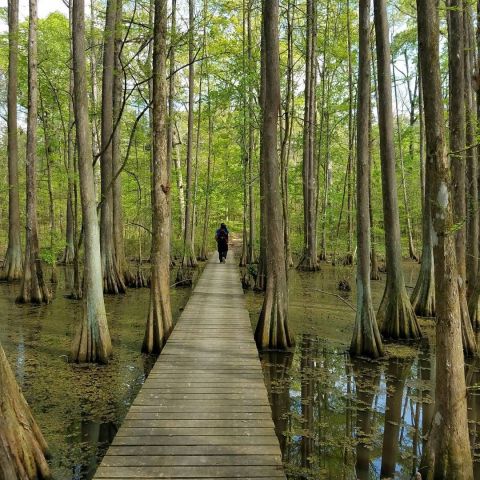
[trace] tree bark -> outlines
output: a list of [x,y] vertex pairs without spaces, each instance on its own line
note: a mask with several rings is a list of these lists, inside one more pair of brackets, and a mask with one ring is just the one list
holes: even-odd
[[449,161],[446,153],[439,55],[439,20],[436,0],[417,0],[419,50],[423,82],[423,88],[426,134],[427,165],[431,166],[429,178],[431,188],[427,199],[432,209],[433,229],[432,233],[434,249],[436,302],[436,372],[434,417],[423,462],[420,470],[424,479],[445,478],[453,478],[461,480],[473,480],[473,471],[468,434],[466,392],[457,274],[453,212],[451,197],[451,181]]
[[115,40],[117,7],[117,0],[107,0],[104,39],[102,93],[101,160],[101,211],[100,232],[102,265],[104,292],[114,294],[124,293],[126,289],[123,277],[119,271],[115,249],[114,229],[113,174],[113,138],[114,118],[113,105],[115,50]]
[[170,300],[170,184],[167,151],[167,93],[166,64],[167,0],[155,0],[154,36],[153,53],[153,171],[152,216],[151,283],[150,304],[142,352],[159,354],[173,327]]
[[83,220],[84,258],[84,290],[83,315],[72,344],[70,361],[80,363],[108,363],[112,350],[103,295],[101,263],[100,242],[95,193],[95,183],[93,166],[91,128],[89,120],[85,54],[85,11],[84,0],[73,0],[73,62],[74,84],[74,106],[76,126],[78,164]]
[[377,358],[383,355],[383,346],[376,319],[371,296],[370,273],[370,212],[369,208],[370,158],[369,124],[370,120],[370,48],[369,44],[370,26],[370,0],[360,0],[359,7],[359,63],[358,86],[357,127],[357,242],[358,255],[356,284],[357,282],[357,305],[354,329],[350,349],[350,353],[355,356],[365,356],[373,358]]
[[467,355],[475,354],[476,350],[475,338],[469,316],[466,293],[466,245],[464,219],[466,218],[465,185],[465,129],[466,125],[464,95],[464,61],[463,54],[464,50],[463,7],[463,0],[449,0],[448,18],[449,48],[449,146],[452,153],[450,157],[452,176],[453,204],[453,219],[457,227],[455,235],[455,244],[458,278],[458,292],[461,316],[462,334],[464,350]]
[[186,202],[185,219],[184,242],[184,249],[182,261],[182,267],[197,267],[197,261],[194,251],[193,238],[193,192],[192,188],[193,174],[192,170],[193,158],[194,111],[194,84],[195,80],[194,61],[194,0],[189,0],[189,6],[188,57],[189,62],[188,81],[188,120],[187,143],[187,153],[186,164],[187,168],[186,177]]
[[413,239],[410,210],[409,206],[407,188],[405,176],[404,157],[402,143],[402,134],[400,122],[399,105],[398,100],[397,83],[395,73],[395,66],[392,58],[392,74],[394,91],[396,112],[397,133],[398,151],[400,162],[400,166],[402,185],[402,191],[405,210],[407,236],[408,240],[409,256],[413,261],[418,261],[418,257],[416,251]]
[[18,20],[19,11],[18,0],[8,0],[9,50],[7,104],[7,144],[8,166],[9,208],[8,239],[8,245],[1,276],[8,281],[20,280],[22,274],[22,262],[19,195],[18,172],[18,150],[17,127],[17,101],[18,79]]
[[381,332],[386,338],[401,339],[417,338],[421,337],[419,325],[406,291],[401,262],[401,241],[395,165],[395,157],[393,135],[392,91],[391,73],[390,69],[391,61],[390,47],[388,37],[388,24],[385,0],[374,0],[374,12],[377,54],[379,101],[378,109],[380,133],[380,151],[382,171],[382,186],[384,214],[385,242],[387,266],[388,270],[385,290],[377,316],[378,320],[381,324]]
[[17,301],[21,303],[48,303],[50,299],[50,293],[44,281],[42,267],[39,252],[37,212],[37,175],[36,171],[37,161],[37,155],[36,151],[37,141],[38,86],[37,23],[37,0],[29,0],[28,60],[28,103],[27,126],[26,180],[26,241],[24,267],[21,289]]
[[113,226],[114,246],[118,272],[123,278],[126,285],[134,283],[134,278],[129,269],[125,254],[123,209],[122,202],[122,175],[118,173],[122,166],[121,150],[120,146],[121,136],[120,122],[123,87],[123,71],[121,62],[122,40],[122,12],[123,4],[122,0],[116,0],[115,34],[114,45],[114,69],[113,90],[112,94],[113,98],[113,123],[116,127],[113,133],[112,142],[112,178],[114,178],[112,189],[113,211]]
[[420,127],[420,157],[421,179],[422,205],[422,246],[421,263],[419,273],[415,287],[412,293],[411,300],[412,306],[417,315],[425,317],[435,317],[435,280],[432,235],[433,224],[431,214],[431,208],[430,203],[424,200],[430,195],[430,187],[429,182],[425,182],[425,178],[430,167],[425,163],[424,146],[424,130],[423,99],[422,84],[423,82],[421,69],[419,66],[419,105]]
[[[466,158],[467,168],[466,172],[467,190],[467,221],[466,229],[467,243],[466,247],[467,267],[467,294],[470,319],[475,329],[480,328],[480,288],[479,253],[478,241],[480,232],[479,217],[478,182],[478,161],[480,150],[472,148],[466,151]],[[469,33],[471,22],[469,15],[469,9],[465,8],[464,15],[465,63],[465,99],[467,122],[467,136],[466,140],[467,146],[472,146],[474,142],[473,96],[471,83],[472,79],[472,71],[470,57],[466,50],[473,47],[471,37]],[[477,76],[480,72],[480,60],[476,68]],[[477,106],[480,106],[480,95],[477,95]],[[477,9],[480,16],[480,3]],[[477,20],[479,26],[480,21]]]
[[319,269],[317,254],[317,230],[316,199],[317,189],[316,185],[317,179],[317,160],[315,144],[316,120],[316,42],[317,37],[316,30],[316,8],[314,0],[307,0],[306,5],[307,10],[306,15],[307,28],[306,35],[306,60],[304,106],[303,137],[303,167],[302,171],[303,177],[304,221],[304,238],[303,255],[298,266],[299,270],[314,271]]
[[3,349],[0,343],[0,390],[1,394],[0,409],[0,478],[4,479],[33,480],[43,480],[51,478],[49,467],[46,458],[48,454],[48,447],[44,438],[16,381]]
[[260,64],[260,77],[259,100],[261,120],[260,136],[259,167],[259,180],[260,214],[260,232],[259,253],[257,275],[255,281],[255,290],[260,291],[264,291],[266,287],[267,266],[266,251],[266,225],[267,221],[266,212],[266,204],[265,197],[266,193],[265,180],[265,154],[263,124],[263,118],[265,110],[266,86],[266,69],[265,46],[265,36],[264,25],[262,21],[261,26],[261,41]]
[[282,217],[282,203],[280,191],[280,181],[277,148],[277,127],[280,102],[278,15],[279,6],[277,0],[263,1],[262,12],[262,20],[264,33],[265,77],[265,94],[262,119],[263,154],[265,182],[264,197],[266,214],[262,220],[266,222],[266,243],[268,247],[266,251],[266,288],[263,305],[255,333],[256,345],[261,349],[274,349],[283,350],[293,346],[293,341],[288,328],[288,295]]
[[[74,122],[73,105],[72,99],[73,95],[73,72],[70,73],[69,98],[68,129],[67,138],[67,146],[66,150],[67,160],[67,177],[68,175],[67,186],[66,225],[65,247],[62,262],[63,264],[68,265],[74,261],[76,247],[74,238],[75,236],[74,227],[74,201],[73,197],[74,193],[74,180],[75,182],[74,172],[73,137]],[[72,25],[71,14],[70,17],[70,31],[72,31]]]
[[255,241],[256,237],[255,230],[256,230],[255,217],[254,172],[253,168],[254,166],[254,96],[251,78],[253,74],[252,31],[251,19],[252,11],[252,6],[253,0],[248,0],[247,23],[247,48],[248,82],[247,86],[248,90],[248,175],[249,188],[248,186],[249,206],[249,234],[247,254],[247,263],[252,265],[255,261]]

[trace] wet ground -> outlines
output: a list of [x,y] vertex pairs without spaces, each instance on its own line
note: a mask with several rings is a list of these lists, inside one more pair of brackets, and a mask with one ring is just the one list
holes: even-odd
[[[105,296],[106,306],[114,354],[112,362],[107,366],[97,366],[83,367],[66,363],[72,336],[81,313],[80,303],[64,298],[70,291],[69,284],[72,272],[65,268],[59,268],[59,283],[55,286],[53,303],[47,306],[33,307],[14,304],[19,286],[0,283],[0,339],[20,385],[47,440],[51,451],[51,464],[55,480],[86,480],[92,477],[97,465],[115,434],[152,365],[155,360],[140,353],[148,307],[149,289],[130,289],[125,296]],[[190,288],[172,289],[172,309],[176,321],[190,294]]]
[[[352,332],[355,300],[353,267],[334,267],[323,264],[320,272],[312,274],[290,271],[290,326],[296,337],[296,348],[292,354],[269,354],[262,357],[266,381],[272,401],[275,424],[290,479],[371,479],[386,478],[409,479],[418,465],[424,446],[424,434],[431,417],[433,405],[434,357],[433,325],[430,319],[420,320],[426,337],[419,343],[407,345],[387,344],[388,358],[378,362],[352,361],[346,353]],[[114,351],[113,362],[107,366],[82,367],[68,364],[65,359],[80,313],[80,304],[67,298],[71,273],[68,269],[60,269],[54,302],[50,306],[34,307],[15,305],[19,285],[0,284],[0,338],[19,382],[50,445],[54,479],[89,480],[150,369],[153,359],[140,354],[149,297],[149,289],[129,290],[126,296],[106,296],[106,303]],[[480,389],[480,366],[475,362],[466,368],[469,387],[469,413],[473,454],[480,462]],[[172,289],[172,307],[176,319],[188,299],[190,289]],[[246,298],[253,325],[256,321],[262,301],[261,295],[248,291]],[[406,284],[413,287],[419,266],[408,261],[405,265]],[[378,306],[383,292],[384,275],[381,280],[372,283],[374,304]],[[337,284],[346,279],[352,288],[352,292],[339,292]],[[475,462],[476,478],[480,480],[480,463]]]
[[[432,319],[420,319],[425,338],[414,344],[386,344],[387,358],[377,362],[352,360],[347,353],[353,327],[355,313],[351,307],[355,304],[354,273],[353,268],[322,265],[322,271],[312,274],[290,271],[290,312],[289,323],[296,336],[296,348],[292,354],[269,353],[262,356],[265,378],[273,408],[276,431],[279,438],[288,475],[292,479],[331,479],[362,480],[386,478],[410,479],[415,473],[420,461],[433,410],[434,354],[434,332]],[[471,434],[472,453],[475,460],[475,478],[480,479],[480,393],[476,385],[480,380],[480,364],[476,360],[465,367],[469,388],[469,423]],[[247,297],[253,325],[256,319],[262,296],[248,292]],[[419,265],[405,262],[406,285],[414,286]],[[380,281],[372,282],[374,306],[378,306],[383,290],[385,275]],[[341,280],[347,280],[352,288],[352,292],[341,292],[336,288]]]

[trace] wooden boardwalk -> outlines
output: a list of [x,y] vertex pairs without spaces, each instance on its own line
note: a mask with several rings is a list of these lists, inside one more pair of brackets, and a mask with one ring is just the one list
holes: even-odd
[[262,371],[241,286],[239,272],[234,259],[230,256],[226,264],[219,264],[216,255],[208,263],[196,286],[188,303],[166,345],[131,408],[95,475],[95,479],[212,479],[216,478],[229,479],[285,479],[278,440],[276,436]]

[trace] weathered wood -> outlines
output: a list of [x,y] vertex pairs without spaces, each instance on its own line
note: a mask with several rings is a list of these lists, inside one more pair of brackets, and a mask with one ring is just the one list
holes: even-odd
[[252,333],[249,315],[245,307],[239,272],[234,259],[230,258],[226,264],[218,264],[212,259],[207,265],[172,334],[134,402],[96,474],[95,479],[202,478],[285,479],[278,440],[275,434],[271,411],[257,350]]

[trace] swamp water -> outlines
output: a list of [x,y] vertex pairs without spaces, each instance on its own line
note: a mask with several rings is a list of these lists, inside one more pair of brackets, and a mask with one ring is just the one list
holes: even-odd
[[[386,358],[376,362],[350,359],[348,352],[355,315],[353,308],[355,301],[355,270],[351,267],[333,267],[322,264],[322,270],[314,274],[290,271],[289,283],[289,324],[296,337],[296,346],[293,354],[270,353],[261,355],[265,379],[272,407],[276,431],[281,447],[287,474],[290,479],[318,480],[323,479],[367,480],[384,478],[397,479],[413,479],[420,461],[433,412],[435,365],[433,319],[419,319],[424,337],[419,343],[385,344]],[[470,434],[476,479],[480,479],[480,391],[477,386],[480,381],[480,361],[467,361],[466,376],[469,388],[468,409]],[[256,323],[262,296],[248,292],[247,299],[252,325]],[[407,287],[415,286],[418,265],[406,261],[404,265]],[[380,281],[372,281],[374,306],[379,306],[386,277],[383,273]],[[347,280],[352,287],[352,292],[341,292],[336,289],[341,280]]]
[[[296,348],[292,354],[268,354],[261,357],[287,473],[290,479],[376,479],[382,476],[407,480],[417,466],[424,447],[424,434],[433,411],[434,346],[432,320],[420,320],[426,338],[414,345],[387,345],[388,358],[379,362],[352,361],[346,353],[350,340],[354,317],[355,292],[342,293],[337,290],[338,281],[345,279],[354,287],[354,270],[350,267],[333,267],[322,264],[322,270],[311,275],[290,270],[290,326],[296,337]],[[114,351],[113,361],[107,366],[82,367],[68,364],[66,358],[81,310],[80,303],[64,298],[70,291],[71,271],[61,268],[54,292],[55,298],[50,306],[34,307],[14,304],[19,285],[0,284],[0,338],[23,391],[50,446],[52,471],[56,480],[90,480],[155,360],[138,353],[143,337],[149,298],[149,289],[131,290],[124,296],[106,296],[106,305]],[[467,381],[469,385],[469,409],[472,449],[476,459],[480,461],[480,391],[474,387],[480,380],[480,366],[474,363],[467,366]],[[190,289],[172,289],[172,307],[175,321],[188,300]],[[248,291],[246,300],[254,325],[261,305],[262,296]],[[407,286],[415,283],[418,265],[405,262]],[[375,306],[381,300],[385,276],[382,280],[372,283]],[[475,463],[475,478],[480,479],[480,463]],[[330,293],[343,296],[343,301]]]
[[[50,448],[52,472],[54,480],[87,480],[91,478],[156,359],[140,353],[149,303],[149,289],[129,289],[125,296],[104,296],[113,348],[113,360],[108,366],[94,366],[84,367],[67,363],[67,356],[76,327],[82,312],[81,303],[64,297],[70,293],[72,273],[71,268],[58,268],[59,283],[52,286],[54,298],[49,306],[31,306],[14,304],[20,286],[0,283],[0,339],[19,383]],[[177,320],[190,294],[190,288],[171,289],[173,318]]]

